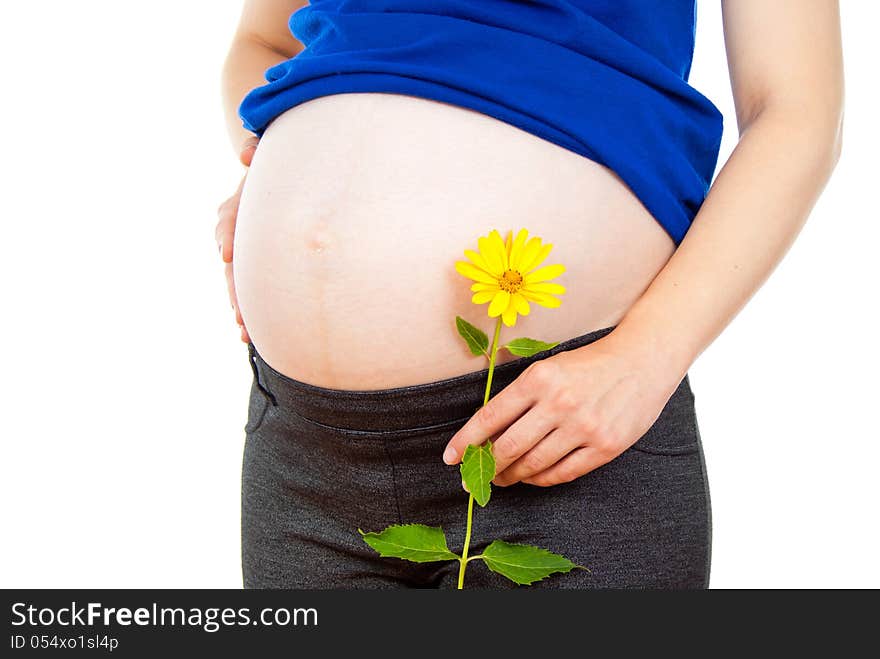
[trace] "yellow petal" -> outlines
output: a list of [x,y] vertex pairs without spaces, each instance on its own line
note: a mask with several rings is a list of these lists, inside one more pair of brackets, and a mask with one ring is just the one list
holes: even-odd
[[547,243],[549,244],[543,244],[533,260],[528,263],[521,263],[521,273],[525,274],[539,266],[546,258],[554,245]]
[[540,238],[536,237],[532,237],[524,244],[519,255],[518,271],[523,274],[526,272],[524,266],[534,261],[540,251],[542,242]]
[[508,259],[508,266],[510,263],[510,257],[512,246],[513,237],[512,236],[512,230],[509,230],[505,238],[505,249]]
[[497,279],[490,274],[478,268],[472,264],[464,261],[456,261],[455,266],[456,271],[464,276],[474,280],[488,284],[497,284]]
[[511,304],[502,314],[503,323],[507,326],[514,326],[516,322],[517,313]]
[[534,292],[552,294],[564,294],[566,290],[564,286],[557,283],[545,282],[538,283],[534,282],[527,282],[524,288]]
[[494,244],[497,251],[501,255],[502,271],[507,270],[509,266],[508,265],[507,250],[503,239],[497,229],[493,229],[489,235],[489,240],[491,244]]
[[528,236],[528,231],[525,229],[521,229],[514,240],[511,248],[509,262],[510,268],[514,270],[519,270],[521,258],[522,250]]
[[491,301],[495,297],[496,291],[490,290],[483,290],[475,293],[472,297],[472,302],[475,304],[483,304]]
[[488,315],[491,317],[498,317],[503,311],[507,309],[511,295],[506,291],[500,289],[495,295],[488,309]]
[[501,276],[502,272],[494,273],[482,255],[474,250],[466,249],[464,252],[465,256],[471,260],[476,266],[490,274],[498,276]]
[[552,279],[560,275],[565,271],[565,267],[560,264],[556,264],[543,267],[539,269],[529,273],[524,276],[524,282],[527,287],[531,284]]
[[489,237],[481,237],[477,239],[480,253],[484,259],[488,267],[488,272],[499,278],[504,272],[504,265],[503,256],[497,247]]
[[530,313],[530,306],[528,302],[524,296],[520,293],[515,293],[512,297],[512,302],[511,306],[521,315],[525,316]]
[[520,292],[525,298],[545,307],[554,308],[561,306],[561,300],[548,294],[540,293],[533,293],[526,290],[521,290]]
[[471,291],[482,291],[489,290],[496,291],[500,289],[497,282],[493,284],[489,284],[480,282],[476,282],[471,285]]

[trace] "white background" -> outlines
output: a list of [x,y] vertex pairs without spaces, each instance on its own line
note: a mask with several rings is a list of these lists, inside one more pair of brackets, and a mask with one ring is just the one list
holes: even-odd
[[[240,587],[239,518],[240,467],[251,373],[226,294],[213,234],[218,204],[233,192],[243,172],[226,135],[220,101],[220,70],[241,6],[236,0],[43,2],[0,4],[0,58],[4,88],[0,114],[5,146],[0,162],[3,228],[0,250],[3,312],[2,413],[0,587]],[[878,104],[875,92],[880,4],[842,0],[847,97],[843,158],[800,237],[770,280],[690,370],[715,507],[712,587],[880,587],[878,379],[880,375],[878,305],[880,218],[877,207]],[[720,168],[737,141],[718,2],[701,0],[692,84],[716,103],[726,118]]]

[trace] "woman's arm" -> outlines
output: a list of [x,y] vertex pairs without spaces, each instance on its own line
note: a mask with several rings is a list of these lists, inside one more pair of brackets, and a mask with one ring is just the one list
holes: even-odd
[[643,350],[666,361],[668,370],[681,379],[692,363],[732,320],[777,266],[801,229],[837,163],[841,151],[844,87],[838,2],[834,0],[725,0],[722,4],[726,45],[740,137],[739,143],[717,177],[691,227],[675,254],[613,332],[627,350]]
[[496,485],[509,485],[519,481],[545,486],[572,480],[616,458],[649,430],[695,359],[722,331],[772,272],[791,245],[828,180],[840,154],[844,91],[838,3],[834,0],[724,0],[724,28],[740,140],[712,186],[687,235],[662,270],[611,333],[586,346],[535,362],[468,421],[451,439],[443,459],[451,465],[459,461],[465,447],[495,437]]
[[[257,137],[243,126],[237,111],[244,96],[254,88],[266,84],[265,70],[292,57],[302,50],[303,45],[293,37],[288,28],[290,14],[307,4],[307,0],[245,0],[240,20],[222,69],[221,83],[223,106],[230,140],[242,164],[249,167],[258,141]],[[235,226],[241,193],[245,182],[243,178],[236,191],[219,206],[214,236],[223,262],[228,294],[240,331],[241,340],[246,343],[250,341],[237,301],[235,291],[232,259]]]
[[234,149],[238,152],[247,141],[255,136],[243,126],[237,111],[244,96],[253,89],[267,83],[264,74],[267,69],[294,56],[304,47],[289,31],[288,22],[291,14],[307,4],[308,0],[245,0],[239,23],[223,66],[221,80],[223,104],[229,136]]

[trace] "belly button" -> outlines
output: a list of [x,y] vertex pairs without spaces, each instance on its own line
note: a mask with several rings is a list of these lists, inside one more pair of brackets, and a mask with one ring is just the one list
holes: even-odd
[[323,252],[330,242],[330,237],[329,233],[323,230],[318,230],[311,233],[310,236],[307,240],[307,246],[309,250],[318,253]]
[[322,253],[326,247],[326,243],[322,240],[318,238],[310,238],[307,244],[310,251],[316,253]]

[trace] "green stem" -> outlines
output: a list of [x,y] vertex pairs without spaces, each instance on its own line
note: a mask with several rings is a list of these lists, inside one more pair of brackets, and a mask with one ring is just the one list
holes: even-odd
[[490,396],[491,386],[498,347],[500,333],[502,322],[501,316],[498,316],[493,341],[488,372],[488,376],[483,405],[485,406],[488,402]]
[[458,582],[458,589],[463,589],[464,579],[466,567],[468,560],[468,551],[472,529],[472,519],[474,499],[473,493],[469,497],[466,533],[462,555],[460,559],[460,566]]
[[[467,517],[466,534],[464,542],[464,546],[460,560],[460,567],[458,583],[458,589],[463,589],[464,579],[467,564],[470,559],[468,557],[468,552],[472,529],[474,495],[470,494],[469,499]],[[484,398],[484,406],[488,403],[498,347],[502,320],[501,316],[498,316],[495,329],[489,363],[487,383]]]

